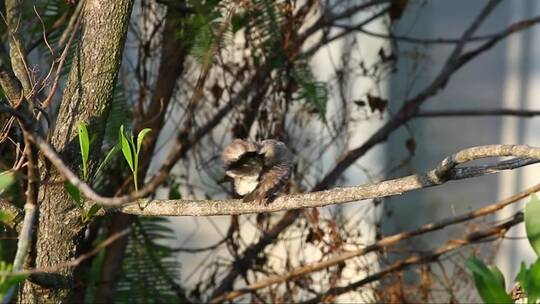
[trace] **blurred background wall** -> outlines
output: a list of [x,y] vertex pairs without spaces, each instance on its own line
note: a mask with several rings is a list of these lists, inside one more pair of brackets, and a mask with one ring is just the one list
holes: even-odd
[[[348,170],[339,185],[356,185],[428,170],[436,166],[444,157],[469,146],[503,143],[520,143],[540,146],[540,139],[534,131],[540,129],[540,122],[537,118],[483,117],[418,118],[391,135],[385,145],[379,145]],[[349,225],[364,225],[365,233],[359,237],[358,243],[373,243],[378,233],[391,234],[407,230],[456,214],[460,214],[506,197],[531,185],[537,180],[539,169],[538,165],[514,171],[455,182],[387,199],[377,208],[373,202],[352,203],[323,210],[337,217],[340,214],[355,214]],[[536,28],[515,34],[458,71],[442,92],[425,103],[424,110],[456,110],[498,108],[525,109],[540,109],[540,94],[536,85],[540,64],[536,55],[540,46],[540,29]],[[382,48],[389,54],[393,52],[399,57],[397,69],[383,84],[375,84],[362,77],[347,79],[343,87],[347,99],[352,100],[369,92],[390,100],[388,110],[392,114],[407,99],[423,88],[439,71],[454,44],[398,42],[394,45],[388,45],[381,39],[360,33],[321,49],[311,61],[318,79],[324,81],[333,79],[336,67],[356,64],[361,60],[376,61]],[[486,1],[410,1],[408,10],[394,26],[396,35],[430,39],[443,38],[458,38],[484,5]],[[372,134],[387,118],[387,114],[374,113],[366,108],[352,108],[343,113],[339,99],[343,97],[336,92],[329,101],[328,115],[348,115],[354,120],[346,138],[340,140],[324,155],[322,167],[328,169],[338,156],[348,148],[356,147]],[[177,233],[178,247],[205,247],[222,239],[230,217],[187,218],[173,217],[170,223]],[[478,36],[500,31],[512,22],[529,17],[540,11],[540,2],[533,0],[504,1],[480,28]],[[496,262],[506,275],[514,277],[521,260],[531,260],[533,255],[521,226],[511,231],[512,239],[506,239],[501,243],[497,252],[487,253],[496,257]],[[199,275],[204,262],[219,255],[224,259],[229,259],[226,249],[216,252],[193,254],[180,253],[179,258],[182,265],[183,280],[188,283]],[[410,247],[430,249],[439,245],[449,238],[463,235],[463,227],[451,227],[414,240]],[[356,266],[348,264],[345,277],[353,281],[364,275]],[[375,22],[365,29],[385,35],[388,23]],[[518,211],[523,205],[508,207],[498,219],[503,219]],[[308,248],[297,248],[303,259],[315,252]],[[241,231],[247,239],[253,238],[257,228],[252,224],[252,230]],[[346,300],[362,300],[365,295],[357,294],[342,298]],[[376,269],[375,257],[369,257],[363,262]],[[167,140],[164,136],[158,146],[165,146],[160,153],[166,153]],[[275,256],[285,253],[276,248]],[[191,175],[199,169],[191,166]],[[316,261],[320,256],[312,255]]]
[[[457,72],[444,90],[425,104],[423,110],[457,110],[502,108],[534,110],[540,108],[540,92],[537,87],[540,62],[537,57],[540,40],[540,30],[534,29],[513,35]],[[446,156],[466,147],[501,143],[538,145],[540,140],[537,132],[540,122],[539,118],[528,118],[492,116],[450,117],[417,118],[389,139],[387,147],[387,166],[401,166],[390,177],[431,169]],[[449,183],[442,186],[414,192],[385,200],[385,208],[383,224],[385,234],[402,231],[455,214],[460,214],[507,197],[537,183],[540,170],[538,164],[514,171]],[[484,5],[485,1],[428,1],[416,3],[415,10],[410,10],[399,22],[396,33],[406,36],[421,38],[458,38]],[[391,107],[395,107],[426,85],[426,81],[438,73],[453,44],[432,44],[422,45],[403,42],[398,42],[397,49],[411,57],[401,55],[398,70],[390,82]],[[514,278],[522,260],[532,261],[534,256],[525,236],[524,227],[520,225],[508,234],[514,238],[504,240],[496,253],[496,263],[507,276]],[[500,31],[510,23],[539,14],[540,4],[537,0],[525,1],[504,1],[479,29],[478,36]],[[463,234],[463,228],[455,226],[433,233],[426,237],[416,239],[415,246],[426,249],[439,245],[449,237],[457,237]],[[523,203],[506,208],[497,219],[501,220],[512,215],[523,207]],[[410,138],[415,139],[417,150],[411,156],[404,143]],[[423,58],[424,64],[418,65],[417,55]]]

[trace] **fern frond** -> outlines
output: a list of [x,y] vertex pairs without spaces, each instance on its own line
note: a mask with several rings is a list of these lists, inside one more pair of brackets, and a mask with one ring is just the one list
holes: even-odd
[[317,81],[310,67],[307,63],[297,63],[293,70],[292,75],[295,81],[299,84],[299,88],[295,95],[295,99],[299,100],[303,100],[309,111],[316,112],[322,121],[326,123],[326,109],[328,97],[328,89],[325,82]]
[[116,302],[121,303],[175,303],[185,298],[184,291],[175,279],[179,276],[177,272],[180,266],[171,248],[165,245],[175,238],[172,230],[166,226],[168,220],[164,218],[150,217],[139,218],[135,221],[126,250],[126,256],[123,262],[123,275],[118,284]]
[[281,41],[282,41],[281,32],[282,26],[285,18],[277,8],[278,3],[267,0],[253,0],[253,6],[250,12],[250,21],[247,27],[249,32],[249,36],[258,42],[258,47],[262,48],[267,55],[272,58],[273,57],[280,56],[283,52]]
[[190,52],[200,62],[205,70],[212,64],[218,50],[222,48],[232,41],[233,37],[231,22],[234,12],[235,4],[219,0],[217,1],[207,1],[203,3],[196,1],[189,1],[195,12],[188,21],[187,28],[191,30],[192,34],[189,38],[192,42]]
[[106,123],[105,133],[103,142],[105,147],[109,147],[113,145],[117,142],[118,136],[118,131],[121,125],[128,125],[131,117],[130,112],[125,110],[129,108],[127,100],[124,94],[124,90],[121,84],[118,81],[115,86],[111,107],[109,111],[108,116]]

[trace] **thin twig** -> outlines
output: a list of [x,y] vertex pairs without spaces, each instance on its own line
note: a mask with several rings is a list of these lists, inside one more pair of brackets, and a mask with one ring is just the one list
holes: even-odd
[[[39,175],[37,163],[37,148],[31,144],[30,139],[29,131],[23,128],[23,133],[25,145],[24,153],[27,160],[27,174],[28,180],[26,192],[26,202],[24,206],[24,210],[25,212],[21,230],[19,234],[16,253],[14,258],[12,271],[16,272],[22,270],[31,245],[32,245],[34,227],[37,221],[36,215],[38,210]],[[15,292],[17,285],[12,285],[3,298],[3,303],[9,303]]]
[[[82,14],[78,13],[80,14],[73,15],[77,17],[69,22],[75,21],[74,22],[73,27],[69,27],[73,30],[70,33],[69,39],[65,45],[64,49],[59,59],[59,62],[56,70],[56,74],[54,79],[53,84],[47,97],[42,103],[42,108],[47,108],[55,94],[56,90],[58,86],[61,75],[61,70],[66,59],[68,54],[69,49],[80,26],[82,18]],[[60,47],[63,43],[57,45]],[[77,7],[82,6],[80,3]],[[83,3],[85,1],[80,1]],[[46,80],[42,81],[45,82]]]
[[[333,37],[328,37],[327,35],[323,35],[323,38],[319,40],[316,44],[312,46],[308,49],[303,52],[303,56],[311,57],[322,47],[338,39],[350,34],[351,31],[343,31],[332,36]],[[361,22],[353,26],[353,29],[359,29],[384,16],[388,13],[390,7],[385,7],[378,12],[367,18]]]
[[85,0],[80,0],[82,1],[78,1],[77,5],[71,17],[67,26],[61,35],[55,48],[54,51],[55,55],[60,49],[64,48],[67,39],[71,40],[72,32],[76,31],[77,24],[79,21],[82,10],[83,7],[86,2]]
[[[24,207],[25,213],[23,222],[21,230],[19,236],[17,245],[17,249],[13,264],[13,272],[16,273],[21,272],[31,243],[32,238],[32,234],[37,208],[38,206],[26,203]],[[14,295],[17,287],[16,285],[12,285],[9,289],[4,296],[1,303],[9,303]]]
[[62,263],[56,265],[21,271],[7,272],[0,272],[0,276],[10,276],[29,275],[47,273],[55,272],[61,269],[75,267],[87,259],[95,255],[101,250],[106,247],[110,245],[119,239],[125,236],[130,232],[130,228],[127,228],[109,237],[102,242],[92,250],[88,253],[82,254],[75,259],[74,260]]
[[227,235],[216,243],[208,246],[202,247],[192,248],[184,247],[180,247],[171,249],[171,251],[175,252],[196,253],[213,250],[217,248],[226,242],[230,237],[231,236]]
[[422,110],[417,113],[413,118],[423,118],[446,117],[455,117],[478,116],[515,116],[520,117],[531,118],[536,116],[540,116],[540,110],[530,110],[508,109],[472,109],[468,110]]
[[353,16],[359,12],[365,11],[371,7],[391,2],[391,0],[372,0],[374,1],[359,4],[352,6],[348,8],[342,12],[335,14],[330,10],[326,10],[313,24],[302,33],[300,39],[301,41],[305,40],[312,35],[318,31],[326,27],[333,25],[333,23],[339,20],[353,17]]

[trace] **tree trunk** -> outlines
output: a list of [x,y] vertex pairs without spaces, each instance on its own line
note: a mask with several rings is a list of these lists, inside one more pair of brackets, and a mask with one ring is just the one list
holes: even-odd
[[[178,34],[179,30],[186,27],[181,21],[184,16],[179,16],[173,8],[168,8],[166,16],[161,47],[161,56],[158,75],[150,104],[145,108],[145,112],[136,124],[135,129],[137,131],[147,127],[153,130],[144,140],[141,156],[141,161],[140,176],[145,176],[151,161],[152,154],[159,134],[158,130],[163,127],[165,120],[165,115],[173,95],[174,89],[180,76],[184,70],[184,62],[187,55],[187,49]],[[121,268],[128,239],[127,235],[107,248],[101,269],[99,282],[96,294],[96,303],[109,303],[113,302],[118,281],[121,274]],[[108,237],[128,227],[133,223],[135,216],[121,213],[112,214]]]
[[[53,145],[74,172],[81,172],[79,146],[77,138],[77,122],[82,121],[88,125],[90,136],[95,136],[90,152],[90,173],[101,156],[100,150],[105,128],[106,119],[112,99],[114,87],[118,72],[132,4],[132,0],[87,0],[84,8],[81,31],[73,60],[68,83],[65,89],[52,140]],[[44,182],[39,194],[40,212],[36,243],[32,256],[36,268],[55,266],[70,260],[76,255],[78,244],[85,227],[79,210],[62,185],[60,173],[52,168],[47,168],[47,172],[42,175]],[[22,303],[44,302],[53,303],[70,302],[76,283],[73,278],[73,269],[59,269],[55,272],[32,277],[31,282],[27,282],[19,299]]]

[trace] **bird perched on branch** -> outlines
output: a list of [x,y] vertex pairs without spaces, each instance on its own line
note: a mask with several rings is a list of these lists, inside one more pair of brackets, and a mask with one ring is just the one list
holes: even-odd
[[222,156],[226,171],[225,175],[233,179],[235,192],[243,197],[244,202],[249,202],[253,201],[262,204],[268,204],[274,199],[276,195],[284,189],[288,182],[291,174],[292,166],[292,154],[283,142],[271,139],[258,142],[252,142],[240,139],[236,139],[224,149]]

